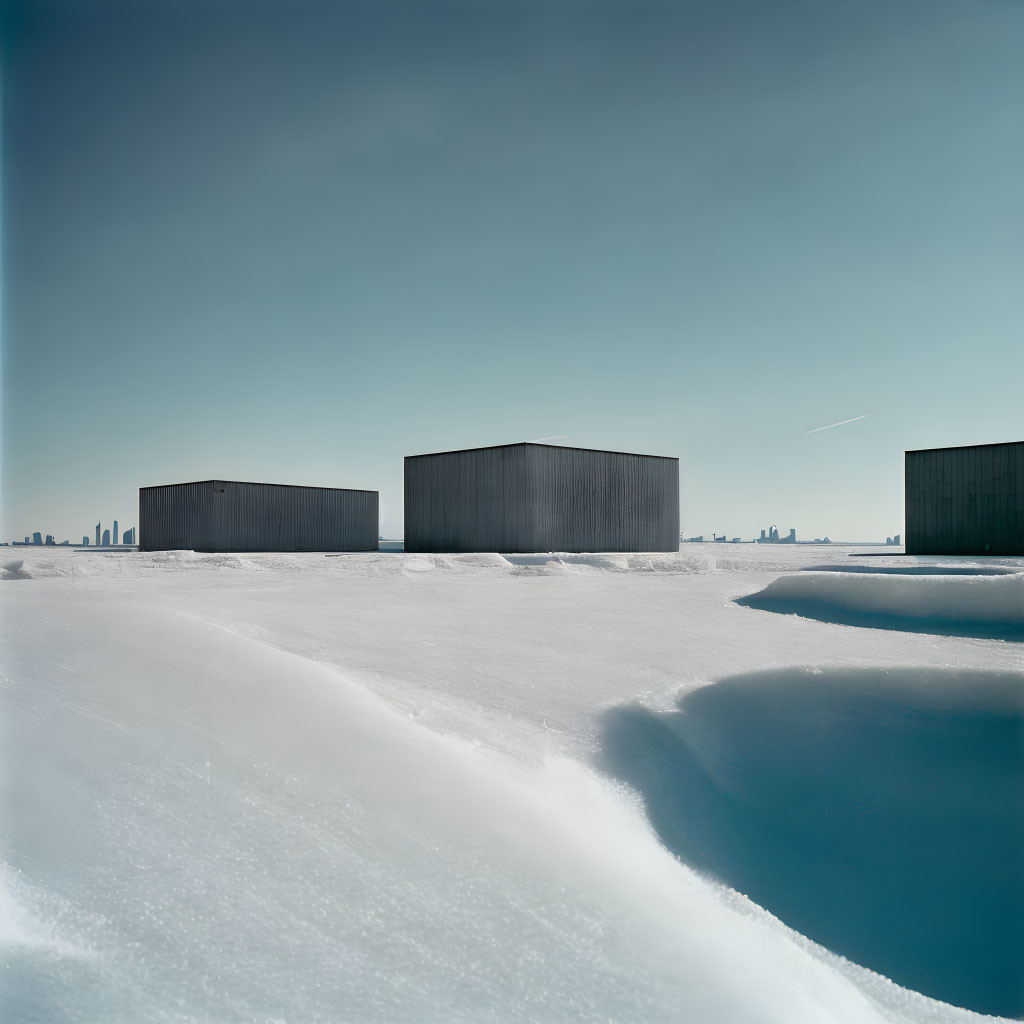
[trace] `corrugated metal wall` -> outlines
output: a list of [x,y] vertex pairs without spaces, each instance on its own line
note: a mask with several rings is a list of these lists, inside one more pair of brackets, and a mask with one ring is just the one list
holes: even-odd
[[442,552],[496,551],[508,553],[542,551],[678,551],[679,521],[678,459],[534,444],[521,444],[405,458],[405,551]]
[[140,550],[164,550],[185,549],[216,552],[377,550],[378,543],[378,492],[370,491],[225,481],[203,482],[140,488],[139,541]]
[[178,549],[211,550],[212,534],[211,514],[213,490],[211,481],[139,488],[139,550],[174,550]]
[[537,500],[525,444],[412,457],[405,458],[404,491],[405,550],[446,552],[530,550],[533,543],[533,508]]
[[908,554],[962,555],[1024,555],[1024,442],[1009,443],[905,452],[905,545]]

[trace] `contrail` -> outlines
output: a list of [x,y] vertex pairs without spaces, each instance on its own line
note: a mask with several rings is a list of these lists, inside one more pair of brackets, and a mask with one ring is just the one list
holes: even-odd
[[544,441],[558,439],[563,439],[568,437],[570,435],[551,435],[553,436],[544,437],[536,440],[530,443],[538,443]]
[[810,430],[805,432],[805,436],[808,434],[828,429],[867,418],[871,414],[864,414],[856,417]]

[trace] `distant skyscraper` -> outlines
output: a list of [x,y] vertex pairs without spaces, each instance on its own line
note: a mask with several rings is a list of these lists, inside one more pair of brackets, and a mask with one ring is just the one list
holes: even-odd
[[42,535],[39,531],[35,531],[32,536],[32,543],[35,545],[42,545],[43,543]]
[[83,546],[89,546],[90,541],[88,536],[83,536],[83,543],[82,541]]
[[55,546],[55,540],[53,535],[46,535],[45,541],[45,545],[50,546]]
[[95,533],[95,543],[98,547],[101,543],[101,524],[99,521],[96,526]]
[[29,536],[25,536],[24,540],[27,545],[31,542],[31,538]]
[[110,529],[105,529],[107,530],[103,530],[102,537],[102,546],[106,547],[110,545]]
[[118,543],[118,521],[114,519],[113,523],[112,538],[112,542],[115,547]]
[[781,543],[796,543],[796,534],[795,529],[791,529],[789,535],[784,538],[781,537],[776,526],[772,525],[767,531],[761,530],[761,537],[756,541],[759,543],[770,543],[774,544]]

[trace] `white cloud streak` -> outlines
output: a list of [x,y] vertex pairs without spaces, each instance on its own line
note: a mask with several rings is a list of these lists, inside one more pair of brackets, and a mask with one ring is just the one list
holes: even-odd
[[825,430],[867,418],[871,414],[864,414],[862,415],[810,430],[805,432],[805,435]]

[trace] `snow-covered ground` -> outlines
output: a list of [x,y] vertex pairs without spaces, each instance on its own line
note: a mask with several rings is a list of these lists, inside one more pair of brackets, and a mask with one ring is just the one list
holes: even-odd
[[0,1021],[968,1021],[977,1015],[951,1004],[1010,1015],[1024,1013],[1024,644],[1024,560],[987,559],[1009,575],[891,575],[874,569],[982,564],[968,560],[849,557],[849,548],[688,545],[676,556],[213,555],[12,550],[3,585],[3,841],[0,886]]

